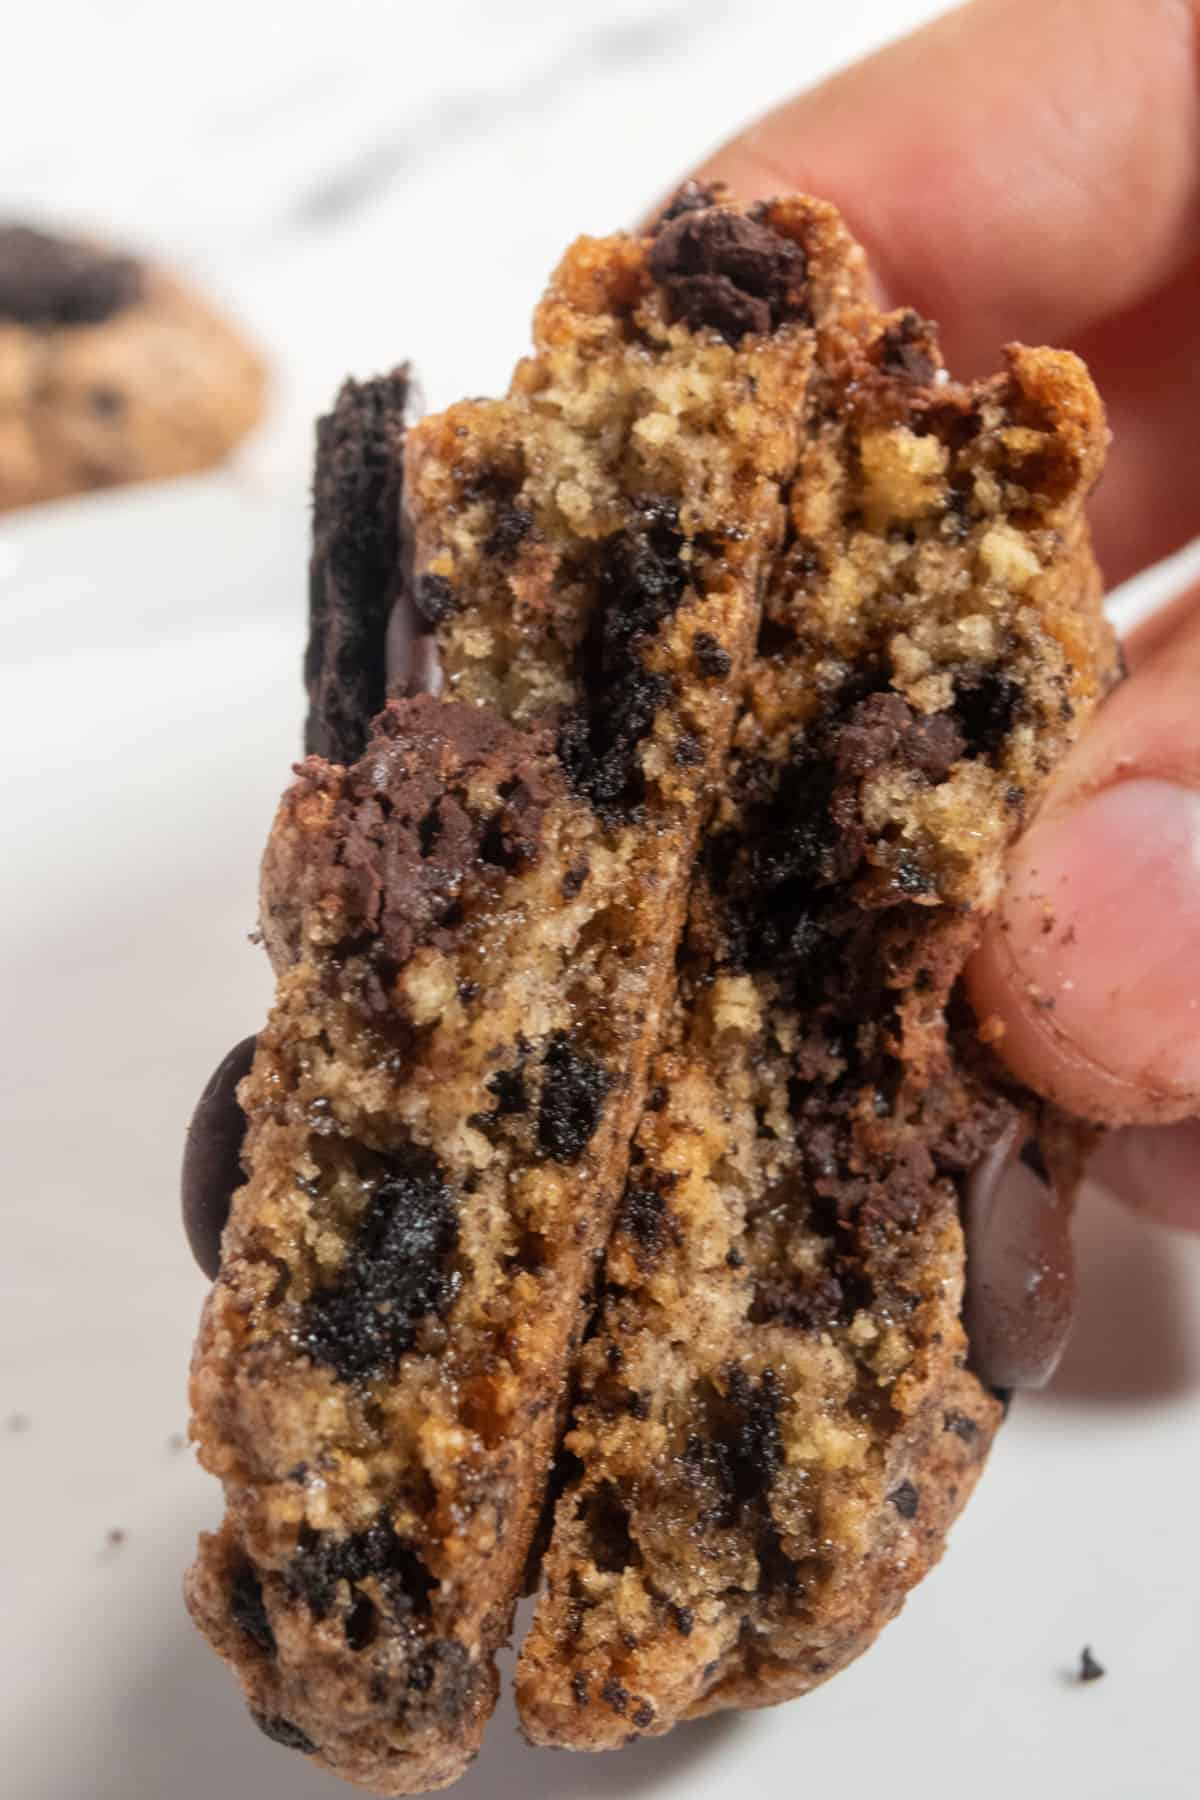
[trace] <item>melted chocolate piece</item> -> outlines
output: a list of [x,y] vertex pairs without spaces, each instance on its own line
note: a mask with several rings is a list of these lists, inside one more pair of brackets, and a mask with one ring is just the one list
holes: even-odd
[[35,327],[73,326],[99,324],[138,301],[143,291],[143,272],[136,260],[72,240],[60,238],[23,225],[0,225],[0,318]]
[[1016,1120],[980,1163],[968,1180],[966,1213],[967,1261],[964,1318],[971,1347],[971,1364],[986,1382],[997,1388],[1039,1388],[1049,1381],[1065,1347],[1072,1319],[1074,1288],[1068,1208],[1031,1165],[1040,1159],[1023,1154],[1029,1128]]
[[247,1123],[236,1097],[237,1085],[250,1069],[257,1040],[253,1036],[243,1039],[222,1059],[202,1092],[189,1125],[184,1152],[181,1182],[183,1225],[195,1259],[205,1275],[214,1280],[220,1269],[220,1243],[233,1192],[245,1181],[239,1156]]

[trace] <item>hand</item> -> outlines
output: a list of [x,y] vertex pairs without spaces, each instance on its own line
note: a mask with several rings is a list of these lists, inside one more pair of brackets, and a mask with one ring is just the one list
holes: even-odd
[[[776,110],[718,152],[698,174],[723,180],[744,200],[802,188],[836,201],[870,254],[890,304],[910,303],[939,321],[949,367],[963,378],[985,372],[1007,340],[1069,345],[1086,358],[1107,405],[1115,440],[1093,517],[1097,551],[1109,583],[1121,581],[1200,533],[1200,0],[979,0]],[[1015,851],[1006,895],[968,975],[976,1009],[1004,1023],[999,1050],[1021,1080],[1074,1112],[1114,1126],[1094,1170],[1127,1199],[1169,1222],[1200,1228],[1200,587],[1137,632],[1126,645],[1131,674],[1058,774],[1035,823]]]

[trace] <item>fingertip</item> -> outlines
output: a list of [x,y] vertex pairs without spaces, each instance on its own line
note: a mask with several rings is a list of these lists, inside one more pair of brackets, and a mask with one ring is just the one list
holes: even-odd
[[1200,1120],[1192,1119],[1168,1128],[1134,1128],[1106,1133],[1089,1165],[1088,1174],[1125,1203],[1163,1225],[1192,1232],[1200,1231]]

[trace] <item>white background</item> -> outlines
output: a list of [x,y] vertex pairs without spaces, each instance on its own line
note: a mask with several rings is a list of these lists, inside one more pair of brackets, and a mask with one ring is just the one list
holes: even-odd
[[[0,523],[0,855],[3,859],[0,1381],[0,1788],[24,1800],[307,1800],[337,1785],[255,1734],[228,1678],[186,1623],[178,1588],[194,1531],[218,1518],[217,1489],[170,1440],[185,1428],[184,1372],[202,1290],[177,1228],[177,1168],[185,1117],[213,1062],[259,1020],[269,992],[262,953],[250,947],[256,859],[297,738],[310,423],[348,369],[364,375],[412,354],[432,404],[503,384],[541,280],[571,235],[629,221],[701,153],[771,102],[938,9],[915,0],[606,0],[440,0],[440,5],[53,0],[6,27],[0,119],[0,208],[99,229],[173,260],[222,297],[269,350],[276,374],[271,420],[228,471],[202,479],[45,509]],[[1200,1414],[1200,1247],[1130,1223],[1097,1194],[1082,1217],[1083,1309],[1076,1342],[1052,1392],[1019,1403],[945,1562],[867,1658],[821,1693],[773,1714],[713,1722],[599,1761],[524,1750],[502,1710],[464,1800],[637,1795],[699,1800],[739,1791],[984,1800],[1067,1795],[1128,1800],[1197,1792],[1196,1445]],[[1111,1673],[1083,1689],[1069,1675],[1086,1641]]]

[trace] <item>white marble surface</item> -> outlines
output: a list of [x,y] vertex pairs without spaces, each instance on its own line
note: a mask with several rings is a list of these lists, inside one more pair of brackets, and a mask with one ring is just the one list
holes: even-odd
[[[226,298],[270,351],[277,377],[272,417],[231,469],[211,477],[35,511],[0,526],[0,850],[5,874],[0,987],[6,1010],[0,1107],[4,1248],[0,1266],[0,1788],[26,1800],[278,1800],[335,1794],[335,1784],[255,1736],[227,1678],[185,1623],[177,1588],[194,1531],[217,1517],[216,1489],[170,1441],[185,1425],[183,1373],[203,1285],[182,1252],[174,1196],[182,1123],[215,1056],[259,1019],[268,991],[262,954],[248,946],[256,857],[297,736],[310,420],[348,368],[363,374],[413,354],[432,402],[498,387],[521,346],[537,286],[569,235],[630,219],[697,156],[767,104],[937,8],[917,0],[610,0],[603,6],[523,0],[445,0],[435,5],[49,0],[7,37],[0,136],[0,207],[103,228],[180,262]],[[700,1727],[598,1762],[525,1751],[503,1709],[463,1800],[639,1795],[701,1800],[752,1788],[779,1797],[815,1783],[847,1800],[876,1795],[1007,1800],[1012,1792],[1135,1800],[1197,1791],[1195,1445],[1200,1418],[1200,1248],[1134,1227],[1097,1196],[1084,1219],[1084,1310],[1077,1343],[1053,1392],[1019,1405],[947,1560],[865,1661],[797,1708]],[[1089,1640],[1112,1674],[1083,1690],[1064,1674]]]

